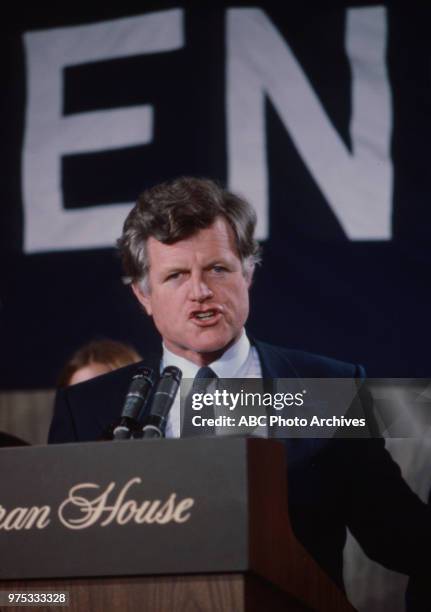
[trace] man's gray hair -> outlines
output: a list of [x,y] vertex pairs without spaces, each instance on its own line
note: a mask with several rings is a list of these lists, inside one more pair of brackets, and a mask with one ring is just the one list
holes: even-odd
[[239,256],[242,262],[244,274],[251,275],[255,265],[260,262],[260,247],[254,236],[256,221],[255,211],[247,201],[224,189],[212,180],[187,177],[182,177],[169,182],[162,183],[144,191],[125,220],[122,236],[117,243],[120,250],[124,271],[128,282],[139,282],[144,290],[148,289],[147,278],[149,270],[149,264],[146,246],[148,239],[152,237],[165,244],[172,244],[193,235],[202,229],[209,228],[218,217],[223,217],[229,224],[233,231]]

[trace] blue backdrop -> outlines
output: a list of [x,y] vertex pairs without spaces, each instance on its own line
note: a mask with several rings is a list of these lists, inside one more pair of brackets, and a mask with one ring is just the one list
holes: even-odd
[[131,342],[141,352],[158,340],[152,325],[121,281],[120,265],[113,246],[127,212],[140,191],[151,184],[183,174],[214,177],[250,199],[257,211],[265,261],[254,279],[249,330],[260,339],[364,364],[371,377],[428,377],[431,242],[428,237],[431,218],[428,151],[431,134],[430,39],[431,9],[367,3],[288,9],[275,2],[220,3],[198,7],[199,3],[146,3],[137,11],[125,2],[120,10],[89,11],[69,5],[47,16],[34,8],[1,27],[3,196],[0,208],[1,272],[1,327],[0,382],[2,388],[38,388],[52,386],[64,361],[80,344],[99,336]]

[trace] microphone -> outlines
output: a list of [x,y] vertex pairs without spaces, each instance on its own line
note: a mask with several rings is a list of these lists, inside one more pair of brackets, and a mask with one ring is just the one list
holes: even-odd
[[136,430],[138,426],[137,416],[141,409],[147,401],[155,381],[155,376],[154,371],[150,368],[144,366],[139,368],[138,372],[133,377],[128,392],[125,399],[119,423],[113,430],[113,440],[120,440],[128,439],[132,436],[132,431]]
[[142,438],[146,439],[151,438],[159,438],[164,437],[168,415],[178,390],[182,376],[181,370],[174,366],[168,366],[163,371],[153,396],[151,409],[147,420],[142,430]]

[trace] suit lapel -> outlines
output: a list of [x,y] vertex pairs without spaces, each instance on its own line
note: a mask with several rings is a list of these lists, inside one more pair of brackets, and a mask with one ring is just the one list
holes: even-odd
[[262,370],[262,377],[265,379],[288,378],[298,378],[299,375],[291,362],[285,354],[282,355],[272,346],[250,337],[251,344],[254,345],[258,353]]
[[[255,346],[259,356],[264,382],[264,388],[265,392],[275,392],[274,385],[275,380],[281,378],[289,378],[292,383],[292,392],[301,391],[303,387],[302,378],[299,372],[287,355],[287,350],[283,350],[259,341],[251,339],[251,343]],[[328,439],[306,438],[292,438],[280,437],[279,440],[285,444],[287,453],[288,463],[290,468],[309,460],[314,455],[328,445]],[[277,431],[273,430],[271,437],[277,438]]]

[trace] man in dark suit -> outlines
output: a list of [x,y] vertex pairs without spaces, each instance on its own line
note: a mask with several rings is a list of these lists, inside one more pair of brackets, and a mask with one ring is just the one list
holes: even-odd
[[[249,290],[255,265],[259,260],[259,247],[253,236],[256,218],[249,204],[208,180],[184,178],[146,190],[127,218],[119,244],[126,273],[136,297],[153,320],[164,342],[161,354],[144,359],[145,364],[159,371],[170,364],[179,367],[187,378],[199,377],[210,365],[212,374],[220,378],[361,378],[364,374],[360,367],[296,351],[292,351],[249,340],[244,329],[249,311]],[[370,557],[397,571],[414,574],[422,570],[430,539],[430,521],[426,508],[402,480],[399,469],[387,453],[381,439],[310,439],[285,439],[288,467],[289,510],[293,528],[298,538],[333,579],[342,586],[342,552],[348,526]],[[98,440],[108,425],[118,416],[131,378],[137,367],[133,365],[82,384],[59,391],[49,438],[50,442]],[[182,424],[178,405],[173,404],[167,428],[167,436],[180,436]]]

